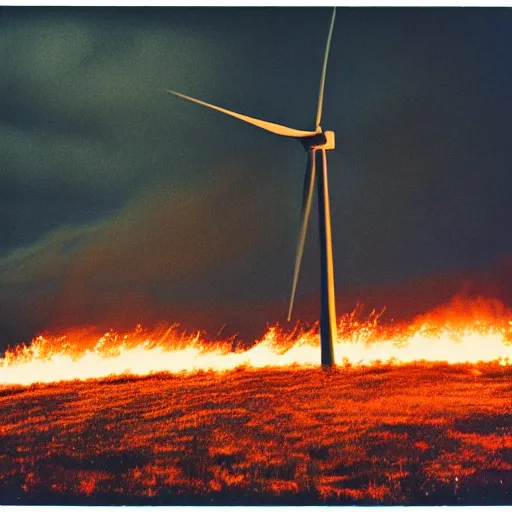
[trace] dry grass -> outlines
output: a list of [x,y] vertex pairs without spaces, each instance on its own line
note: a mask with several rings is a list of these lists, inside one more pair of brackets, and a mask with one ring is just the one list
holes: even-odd
[[0,389],[0,494],[2,503],[29,504],[259,504],[457,504],[512,504],[512,372],[496,365],[464,366],[414,364],[402,367],[345,368],[332,371],[293,369],[265,370],[238,370],[222,373],[202,372],[191,375],[162,374],[141,378],[126,377]]

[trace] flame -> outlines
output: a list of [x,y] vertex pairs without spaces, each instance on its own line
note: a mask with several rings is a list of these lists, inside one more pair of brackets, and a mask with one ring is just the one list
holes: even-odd
[[[307,329],[297,325],[291,333],[287,333],[277,325],[269,327],[265,335],[250,348],[245,350],[233,350],[235,338],[212,342],[201,332],[192,334],[180,333],[176,325],[147,332],[139,325],[132,333],[122,334],[110,331],[97,338],[93,331],[71,331],[58,336],[38,336],[28,345],[21,345],[7,350],[0,362],[0,385],[25,385],[78,379],[82,380],[128,374],[140,376],[161,372],[227,371],[242,367],[249,369],[295,366],[305,368],[318,365],[320,357],[318,323]],[[373,311],[362,320],[362,308],[359,304],[353,312],[340,317],[338,323],[338,341],[334,348],[336,363],[343,366],[365,366],[385,363],[396,365],[420,361],[471,364],[482,362],[497,362],[501,365],[512,365],[512,315],[499,301],[469,300],[454,299],[450,304],[417,318],[409,324],[380,323],[381,313]]]

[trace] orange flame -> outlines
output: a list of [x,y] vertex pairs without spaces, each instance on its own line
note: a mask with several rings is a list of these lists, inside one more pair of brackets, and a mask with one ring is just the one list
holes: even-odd
[[[176,325],[148,333],[139,326],[132,332],[124,335],[111,331],[98,338],[92,331],[71,331],[59,336],[38,336],[28,345],[22,345],[8,350],[0,361],[0,385],[29,384],[40,382],[55,382],[65,380],[100,378],[121,374],[144,375],[160,372],[226,371],[241,367],[250,368],[298,366],[306,368],[320,364],[318,324],[308,329],[297,326],[293,332],[287,333],[277,326],[269,327],[264,337],[247,350],[232,350],[234,338],[210,343],[202,332],[192,334],[180,333]],[[358,305],[352,313],[341,316],[338,322],[338,342],[334,348],[337,365],[363,366],[383,363],[399,365],[417,361],[459,363],[497,362],[502,365],[512,364],[512,314],[499,302],[480,299],[469,301],[456,299],[448,305],[417,318],[409,324],[380,324],[381,313],[372,312],[365,319],[361,319],[362,307]]]

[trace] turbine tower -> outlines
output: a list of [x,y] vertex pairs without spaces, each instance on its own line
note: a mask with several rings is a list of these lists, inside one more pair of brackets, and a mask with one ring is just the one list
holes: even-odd
[[336,12],[334,7],[328,34],[320,80],[315,127],[313,131],[298,130],[231,111],[171,90],[166,90],[171,94],[228,115],[278,135],[295,138],[301,142],[307,153],[307,160],[304,184],[299,235],[296,253],[293,281],[288,316],[290,322],[304,248],[313,195],[316,181],[318,198],[321,280],[320,340],[321,344],[321,365],[328,368],[334,364],[333,346],[336,341],[337,328],[336,321],[334,277],[331,232],[331,222],[328,187],[327,158],[326,152],[335,148],[335,135],[333,131],[324,131],[321,127],[324,89],[328,58]]

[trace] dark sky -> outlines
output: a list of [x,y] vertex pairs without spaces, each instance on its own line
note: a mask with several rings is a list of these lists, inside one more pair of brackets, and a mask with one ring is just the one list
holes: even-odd
[[[178,321],[189,327],[216,329],[227,323],[232,330],[264,329],[266,321],[284,321],[292,277],[305,159],[299,142],[281,138],[164,93],[167,87],[233,110],[301,129],[313,129],[319,78],[331,9],[310,8],[1,8],[0,15],[0,346],[28,338],[40,329],[82,324],[133,325],[137,322]],[[331,47],[322,126],[337,133],[337,150],[328,154],[338,310],[343,312],[345,295],[365,301],[365,290],[398,290],[405,283],[444,281],[441,277],[484,270],[504,280],[496,268],[510,268],[512,248],[512,146],[512,10],[507,8],[339,8]],[[316,296],[319,285],[316,208],[313,213],[298,291],[298,310]]]

